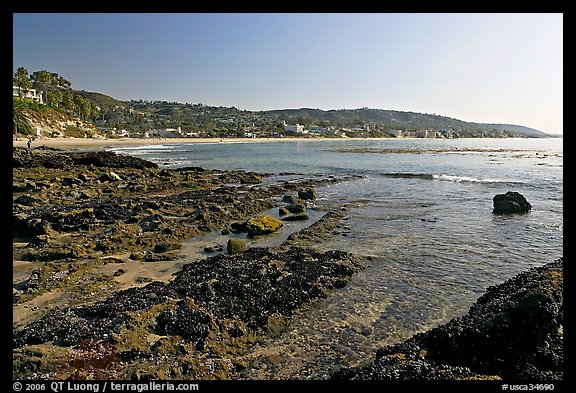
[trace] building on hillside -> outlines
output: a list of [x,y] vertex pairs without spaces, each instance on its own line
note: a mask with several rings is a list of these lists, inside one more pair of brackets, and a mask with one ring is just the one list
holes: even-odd
[[42,92],[37,92],[36,89],[23,89],[17,86],[13,86],[13,97],[23,97],[26,99],[32,100],[37,102],[40,104],[44,104]]
[[304,132],[304,125],[297,124],[295,125],[289,125],[284,122],[284,132],[286,133],[290,133],[303,134]]

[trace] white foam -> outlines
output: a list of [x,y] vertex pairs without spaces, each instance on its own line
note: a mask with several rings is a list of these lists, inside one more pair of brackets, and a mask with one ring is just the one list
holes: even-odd
[[495,183],[506,182],[505,180],[499,179],[480,179],[472,177],[441,174],[442,175],[432,174],[433,179],[445,181],[462,182],[472,182],[491,183]]

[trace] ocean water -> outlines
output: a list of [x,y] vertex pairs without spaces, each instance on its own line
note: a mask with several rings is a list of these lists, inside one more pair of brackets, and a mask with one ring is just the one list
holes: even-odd
[[[296,314],[285,332],[278,339],[261,342],[256,348],[268,360],[254,362],[243,374],[244,378],[271,379],[324,379],[341,367],[361,364],[372,358],[379,347],[395,343],[464,314],[487,287],[500,283],[520,272],[552,261],[563,255],[563,140],[558,138],[541,139],[374,140],[294,141],[251,143],[171,144],[167,142],[154,146],[112,148],[108,150],[152,160],[163,167],[198,166],[213,169],[236,169],[272,173],[267,183],[286,179],[286,172],[304,175],[359,175],[359,178],[318,188],[318,207],[348,206],[346,225],[335,237],[316,247],[320,249],[339,249],[370,257],[365,270],[355,275],[349,284],[322,301],[311,305],[306,312]],[[528,214],[505,216],[492,214],[492,197],[508,191],[519,191],[533,206]]]

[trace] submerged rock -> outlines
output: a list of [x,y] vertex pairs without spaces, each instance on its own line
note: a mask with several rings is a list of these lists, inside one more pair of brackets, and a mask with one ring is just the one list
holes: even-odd
[[487,289],[465,316],[450,321],[446,324],[414,336],[402,343],[378,350],[375,361],[365,366],[341,369],[332,377],[336,379],[380,379],[384,380],[405,379],[414,380],[480,378],[484,379],[545,380],[563,380],[563,257],[556,261],[520,274],[505,282]]
[[299,213],[297,214],[296,214],[288,216],[282,218],[283,221],[304,221],[309,219],[309,216],[305,213]]
[[512,192],[510,191],[505,194],[498,194],[493,197],[493,204],[494,206],[493,213],[498,214],[526,213],[530,211],[532,207],[530,203],[526,199],[524,196],[517,192]]

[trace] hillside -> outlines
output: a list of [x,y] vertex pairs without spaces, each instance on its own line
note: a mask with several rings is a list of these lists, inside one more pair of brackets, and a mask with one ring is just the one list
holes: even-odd
[[[251,111],[230,107],[175,102],[138,100],[122,101],[101,93],[72,89],[70,82],[58,74],[44,70],[30,73],[23,67],[19,67],[13,76],[13,85],[21,89],[18,97],[14,97],[13,122],[13,133],[28,135],[36,134],[57,135],[80,134],[87,135],[100,132],[112,135],[143,137],[147,133],[158,135],[210,137],[245,137],[320,136],[329,138],[348,137],[428,137],[437,138],[524,137],[535,138],[555,136],[525,126],[509,124],[475,123],[433,114],[367,108],[351,109],[323,110],[310,108]],[[26,98],[22,92],[32,88],[42,93],[44,105],[34,102],[37,98]]]
[[[339,137],[344,133],[351,137],[388,137],[395,136],[397,130],[414,133],[426,130],[435,132],[438,137],[447,138],[480,137],[524,137],[537,138],[554,136],[534,129],[519,125],[474,123],[439,115],[366,108],[355,109],[325,110],[308,108],[261,111],[253,111],[241,110],[235,107],[217,107],[195,104],[160,101],[139,101],[124,102],[132,112],[132,116],[140,126],[144,125],[153,128],[171,128],[180,126],[184,132],[191,131],[198,132],[206,136],[220,136],[224,133],[231,135],[249,130],[268,136],[275,134],[281,135],[284,131],[284,124],[299,124],[325,136]],[[122,120],[126,123],[125,115]]]
[[126,103],[122,102],[104,94],[95,92],[90,92],[83,90],[73,90],[73,93],[81,96],[85,99],[89,100],[93,102],[97,105],[103,108],[111,108],[120,106],[122,107],[126,107]]
[[242,136],[247,131],[255,132],[260,136],[282,135],[284,131],[284,124],[300,124],[318,134],[329,137],[338,137],[344,135],[351,137],[392,137],[400,129],[404,134],[425,131],[432,131],[441,138],[490,137],[517,137],[538,138],[555,136],[524,126],[508,124],[474,123],[435,114],[364,108],[356,109],[324,110],[308,108],[261,111],[251,111],[241,110],[235,107],[217,107],[195,104],[160,101],[120,101],[101,93],[73,90],[73,94],[82,97],[92,108],[91,114],[82,120],[72,112],[36,105],[27,105],[24,116],[29,122],[33,133],[46,136],[81,136],[102,135],[113,130],[125,130],[133,136],[141,136],[143,132],[153,129],[181,128],[182,132],[195,132],[198,136],[211,137],[226,137]]
[[373,126],[379,126],[386,130],[400,129],[405,130],[412,130],[425,129],[452,134],[452,137],[508,136],[531,137],[550,137],[551,135],[534,129],[519,125],[474,123],[434,114],[427,114],[390,110],[372,109],[368,108],[332,110],[325,111],[317,109],[303,108],[299,109],[287,109],[268,111],[266,113],[290,120],[299,119],[301,123],[311,122],[326,122],[335,123],[345,127],[366,124]]
[[79,117],[45,106],[29,104],[25,106],[15,103],[13,110],[14,124],[13,137],[29,137],[33,136],[54,137],[100,138],[104,137],[103,133],[90,121],[83,121]]

